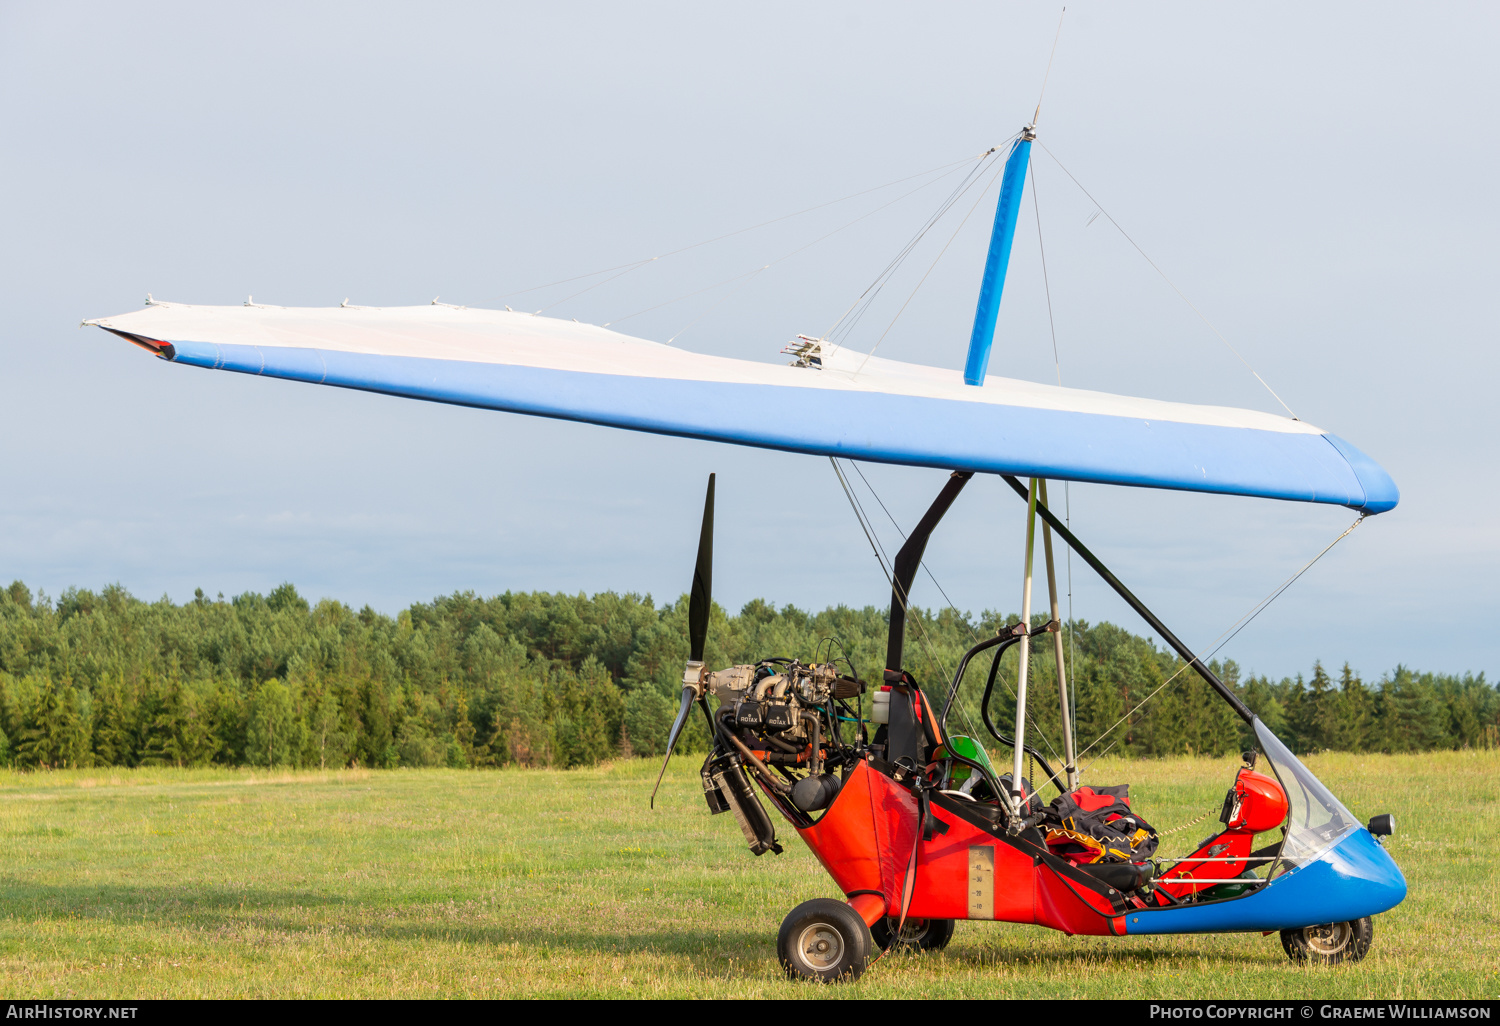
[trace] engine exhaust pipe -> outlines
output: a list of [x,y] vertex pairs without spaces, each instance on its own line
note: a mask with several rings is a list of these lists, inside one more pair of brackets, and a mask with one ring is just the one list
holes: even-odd
[[704,775],[704,787],[710,810],[714,813],[730,811],[740,827],[752,854],[758,856],[768,851],[781,854],[783,849],[776,840],[774,825],[752,789],[738,756],[730,755],[706,769]]

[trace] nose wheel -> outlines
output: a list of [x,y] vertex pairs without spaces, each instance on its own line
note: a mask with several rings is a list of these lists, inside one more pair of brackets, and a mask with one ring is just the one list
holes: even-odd
[[784,920],[778,936],[778,958],[789,977],[821,982],[852,981],[862,973],[869,960],[872,945],[870,932],[861,918],[848,904],[832,899],[814,899],[797,906]]
[[1373,923],[1369,916],[1354,921],[1316,925],[1297,930],[1282,931],[1280,935],[1283,947],[1290,959],[1297,964],[1313,964],[1330,965],[1359,962],[1370,949],[1373,938]]

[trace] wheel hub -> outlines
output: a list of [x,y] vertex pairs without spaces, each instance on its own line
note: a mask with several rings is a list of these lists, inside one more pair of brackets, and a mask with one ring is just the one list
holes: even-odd
[[899,941],[904,944],[916,944],[922,939],[929,925],[925,919],[908,919],[900,931]]
[[1347,922],[1308,927],[1303,934],[1308,948],[1311,952],[1324,956],[1336,954],[1344,950],[1349,944],[1352,937],[1352,925]]
[[822,971],[834,967],[842,960],[844,952],[844,941],[838,930],[827,924],[818,923],[805,927],[798,940],[797,949],[807,964],[815,970]]

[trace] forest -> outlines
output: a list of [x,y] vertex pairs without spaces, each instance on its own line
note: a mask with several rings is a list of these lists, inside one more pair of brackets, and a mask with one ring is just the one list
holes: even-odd
[[[71,588],[54,600],[18,581],[0,592],[0,765],[29,769],[100,766],[492,767],[505,765],[575,767],[630,755],[660,755],[675,710],[686,651],[686,596],[667,606],[637,594],[460,593],[412,605],[394,618],[327,599],[312,605],[287,583],[266,594],[144,602],[116,584],[95,592]],[[1344,665],[1279,680],[1245,675],[1230,660],[1213,666],[1264,722],[1297,751],[1404,752],[1500,746],[1500,693],[1480,674],[1425,674],[1399,665],[1369,683]],[[1106,752],[1137,757],[1233,753],[1251,744],[1245,725],[1173,652],[1113,624],[1076,621],[1062,631],[1083,763]],[[755,599],[734,615],[714,606],[706,659],[714,667],[774,656],[845,658],[862,679],[879,679],[888,621],[885,609],[838,607],[812,613]],[[913,609],[908,618],[907,667],[933,696],[942,695],[965,649],[1018,617]],[[1051,644],[1040,644],[1031,655],[1032,736],[1043,751],[1057,751],[1060,726]],[[981,657],[970,667],[950,726],[984,737],[977,704],[989,666]],[[991,714],[998,725],[1014,720],[1015,650],[1003,659]],[[691,721],[680,751],[705,750],[707,731],[700,718]]]

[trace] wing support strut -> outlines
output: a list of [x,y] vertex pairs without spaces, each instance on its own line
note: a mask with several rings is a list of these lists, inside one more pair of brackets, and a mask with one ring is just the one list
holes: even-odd
[[903,661],[906,613],[909,597],[909,591],[922,560],[929,537],[971,477],[972,472],[953,472],[941,491],[900,549],[894,561],[886,666],[889,671],[900,673]]
[[[1041,501],[1035,504],[1036,513],[1118,594],[1132,607],[1193,670],[1221,696],[1246,723],[1252,723],[1254,715],[1235,693],[1158,618],[1090,551],[1086,548]],[[1028,488],[1012,475],[1001,475],[1016,493],[1029,502],[1031,498]]]
[[885,680],[892,690],[887,758],[894,763],[905,757],[911,760],[913,767],[922,765],[923,732],[920,717],[934,715],[921,703],[915,703],[910,679],[902,670],[906,616],[910,588],[920,565],[929,537],[971,477],[973,472],[953,472],[939,494],[908,537],[894,560]]

